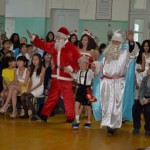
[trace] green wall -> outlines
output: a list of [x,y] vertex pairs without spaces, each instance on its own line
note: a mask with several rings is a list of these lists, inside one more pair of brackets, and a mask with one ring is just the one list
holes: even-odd
[[116,29],[115,30],[119,29],[124,30],[128,30],[128,22],[126,21],[116,21],[100,20],[80,20],[79,25],[79,33],[80,33],[79,35],[81,36],[85,28],[86,29],[87,29],[93,33],[93,35],[97,36],[99,39],[101,44],[103,42],[105,43],[107,42],[107,38],[108,24],[111,24],[112,29]]
[[[92,33],[100,39],[100,42],[107,42],[107,34],[108,24],[110,23],[113,29],[118,29],[127,30],[128,28],[128,22],[126,21],[117,21],[99,20],[86,20],[80,19],[79,22],[79,39],[82,34],[85,28],[86,28],[92,32]],[[16,18],[15,21],[15,31],[21,36],[19,37],[26,36],[27,38],[26,29],[28,29],[34,33],[39,35],[40,36],[44,38],[46,35],[46,34],[50,29],[50,19],[48,18]]]
[[40,35],[38,36],[44,37],[45,35],[45,30],[46,22],[45,18],[15,18],[15,32],[19,34],[21,38],[22,37],[24,36],[27,37],[29,41],[29,39],[27,35],[26,30],[27,29],[34,33]]

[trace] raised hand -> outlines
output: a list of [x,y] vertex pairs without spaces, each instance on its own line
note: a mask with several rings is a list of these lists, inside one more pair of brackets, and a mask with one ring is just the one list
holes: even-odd
[[26,31],[28,35],[30,38],[30,40],[33,36],[33,34],[27,29]]

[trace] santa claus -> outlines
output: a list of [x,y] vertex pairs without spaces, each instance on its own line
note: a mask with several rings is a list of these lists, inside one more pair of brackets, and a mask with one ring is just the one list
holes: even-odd
[[75,114],[74,109],[74,98],[72,88],[72,83],[73,79],[70,75],[70,73],[77,69],[78,69],[78,59],[80,58],[80,54],[78,50],[72,43],[68,41],[69,32],[67,28],[63,27],[61,27],[58,31],[56,37],[56,41],[57,42],[47,43],[40,39],[39,38],[28,31],[27,31],[29,36],[35,45],[41,49],[52,54],[54,66],[52,73],[52,78],[51,85],[48,98],[43,107],[40,117],[42,120],[46,122],[48,117],[55,106],[59,98],[60,94],[62,94],[64,102],[65,109],[67,121],[65,122],[69,123],[73,122]]

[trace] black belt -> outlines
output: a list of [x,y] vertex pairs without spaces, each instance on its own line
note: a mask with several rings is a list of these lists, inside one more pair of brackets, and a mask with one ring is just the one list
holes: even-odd
[[64,66],[59,66],[55,65],[55,68],[62,69],[64,69]]
[[77,86],[82,86],[91,87],[91,85],[90,85],[78,84],[77,82]]

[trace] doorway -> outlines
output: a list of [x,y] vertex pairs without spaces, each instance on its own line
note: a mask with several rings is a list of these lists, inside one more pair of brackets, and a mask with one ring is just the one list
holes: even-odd
[[141,43],[144,41],[142,40],[149,39],[150,37],[150,0],[130,0],[130,8],[129,27],[131,29],[134,31],[134,40],[137,41]]
[[58,29],[63,26],[68,28],[69,31],[77,30],[78,32],[79,26],[79,10],[77,9],[51,9],[51,16],[50,14],[51,20],[50,19],[51,25],[51,30],[56,34]]

